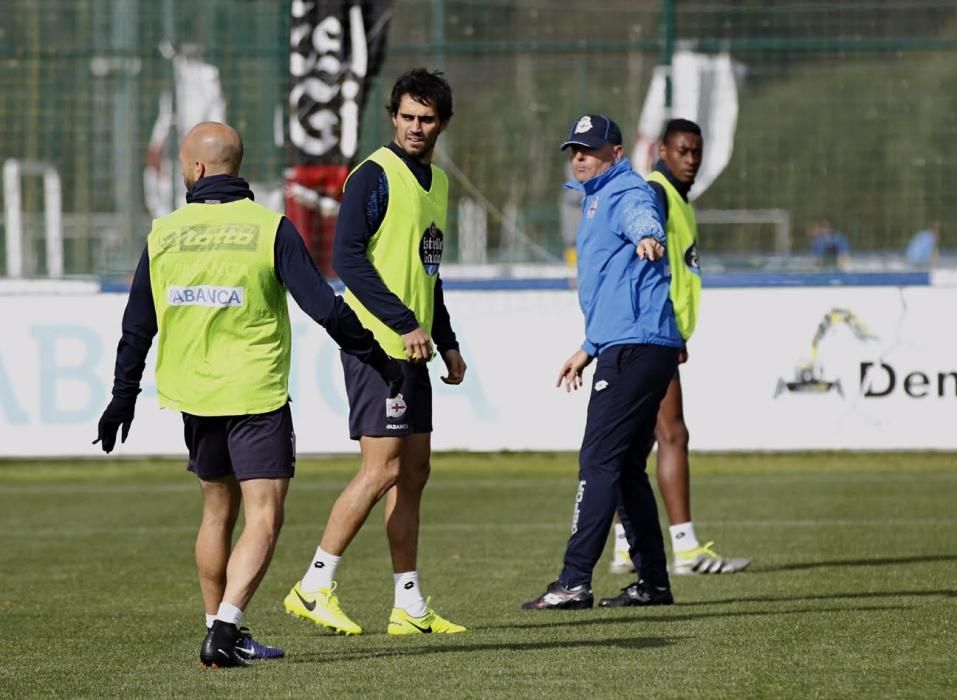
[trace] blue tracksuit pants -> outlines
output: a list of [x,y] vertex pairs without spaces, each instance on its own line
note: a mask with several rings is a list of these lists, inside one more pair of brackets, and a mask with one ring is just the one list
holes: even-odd
[[641,555],[643,579],[653,586],[668,586],[667,564],[655,497],[645,470],[648,446],[653,438],[659,405],[676,370],[679,352],[677,348],[653,345],[622,345],[609,347],[598,356],[587,413],[586,427],[579,458],[579,484],[576,496],[571,535],[567,545],[560,582],[567,587],[590,584],[594,567],[602,553],[616,507],[620,503],[634,537],[629,540]]

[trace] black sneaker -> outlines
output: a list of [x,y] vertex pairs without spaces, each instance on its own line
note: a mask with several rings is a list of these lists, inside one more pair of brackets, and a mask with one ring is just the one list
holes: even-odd
[[658,605],[670,605],[675,602],[670,588],[662,588],[649,585],[642,579],[622,589],[621,593],[614,597],[600,599],[599,607],[653,606]]
[[219,668],[246,667],[250,665],[246,657],[237,649],[237,645],[240,640],[240,630],[234,625],[217,619],[208,631],[203,641],[199,657],[202,665],[206,667]]
[[550,583],[545,593],[536,599],[523,604],[522,609],[581,609],[592,608],[594,600],[592,590],[584,585],[571,588],[567,588],[558,581]]

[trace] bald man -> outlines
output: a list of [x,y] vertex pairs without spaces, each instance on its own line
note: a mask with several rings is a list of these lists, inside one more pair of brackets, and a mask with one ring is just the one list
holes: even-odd
[[[248,183],[238,176],[244,149],[238,133],[226,124],[206,122],[194,127],[182,141],[180,159],[187,192],[185,206],[155,221],[132,281],[117,352],[111,401],[99,421],[97,440],[107,454],[114,449],[119,430],[124,443],[129,433],[146,358],[154,336],[159,334],[155,375],[160,406],[182,412],[189,470],[198,477],[203,497],[203,513],[195,545],[195,557],[208,628],[200,650],[200,662],[207,667],[242,667],[257,659],[281,657],[282,650],[256,642],[242,622],[245,610],[267,570],[282,525],[284,501],[295,464],[295,441],[288,396],[291,338],[285,291],[349,354],[376,370],[386,382],[382,403],[399,393],[403,372],[318,272],[294,226],[285,217],[255,203]],[[241,506],[245,525],[234,547],[230,544]]]

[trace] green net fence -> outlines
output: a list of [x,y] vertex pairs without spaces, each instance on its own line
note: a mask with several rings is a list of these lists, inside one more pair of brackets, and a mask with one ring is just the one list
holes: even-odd
[[[780,255],[781,221],[746,212],[781,212],[792,256],[807,251],[806,227],[825,217],[848,235],[854,255],[899,255],[913,232],[939,221],[944,249],[957,237],[957,200],[948,193],[957,175],[957,12],[953,2],[914,0],[680,2],[657,0],[396,0],[389,30],[385,61],[365,104],[359,156],[391,138],[384,107],[392,80],[416,64],[444,69],[455,92],[455,117],[443,138],[440,159],[452,176],[452,240],[463,212],[478,211],[486,229],[476,260],[547,261],[562,258],[561,193],[565,161],[557,149],[572,121],[582,112],[607,112],[621,124],[627,140],[634,139],[654,69],[676,51],[729,55],[735,67],[738,113],[730,162],[695,204],[701,211],[738,213],[729,217],[714,215],[701,224],[702,249],[717,254]],[[226,119],[240,130],[247,146],[244,175],[281,206],[282,175],[289,159],[285,136],[290,3],[268,0],[6,0],[0,26],[0,158],[53,165],[62,182],[66,273],[121,274],[133,268],[149,228],[151,195],[144,186],[144,172],[175,195],[177,172],[154,168],[159,157],[176,158],[176,128],[157,141],[165,99],[175,102],[176,57],[196,57],[218,70]],[[23,225],[33,242],[31,272],[43,274],[44,192],[40,177],[22,177]],[[451,258],[464,256],[453,244]]]

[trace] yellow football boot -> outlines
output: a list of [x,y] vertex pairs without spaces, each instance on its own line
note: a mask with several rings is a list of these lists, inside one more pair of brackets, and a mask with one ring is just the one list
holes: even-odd
[[420,617],[414,617],[401,608],[393,608],[388,625],[388,633],[394,636],[416,634],[452,634],[465,632],[466,628],[441,617],[433,609],[428,608],[426,614]]
[[297,582],[286,597],[284,601],[284,607],[288,613],[334,630],[338,633],[346,635],[359,635],[363,632],[362,628],[347,616],[341,608],[337,597],[334,592],[337,584],[333,582],[331,588],[321,588],[317,591],[312,593],[304,593],[301,588],[301,582]]

